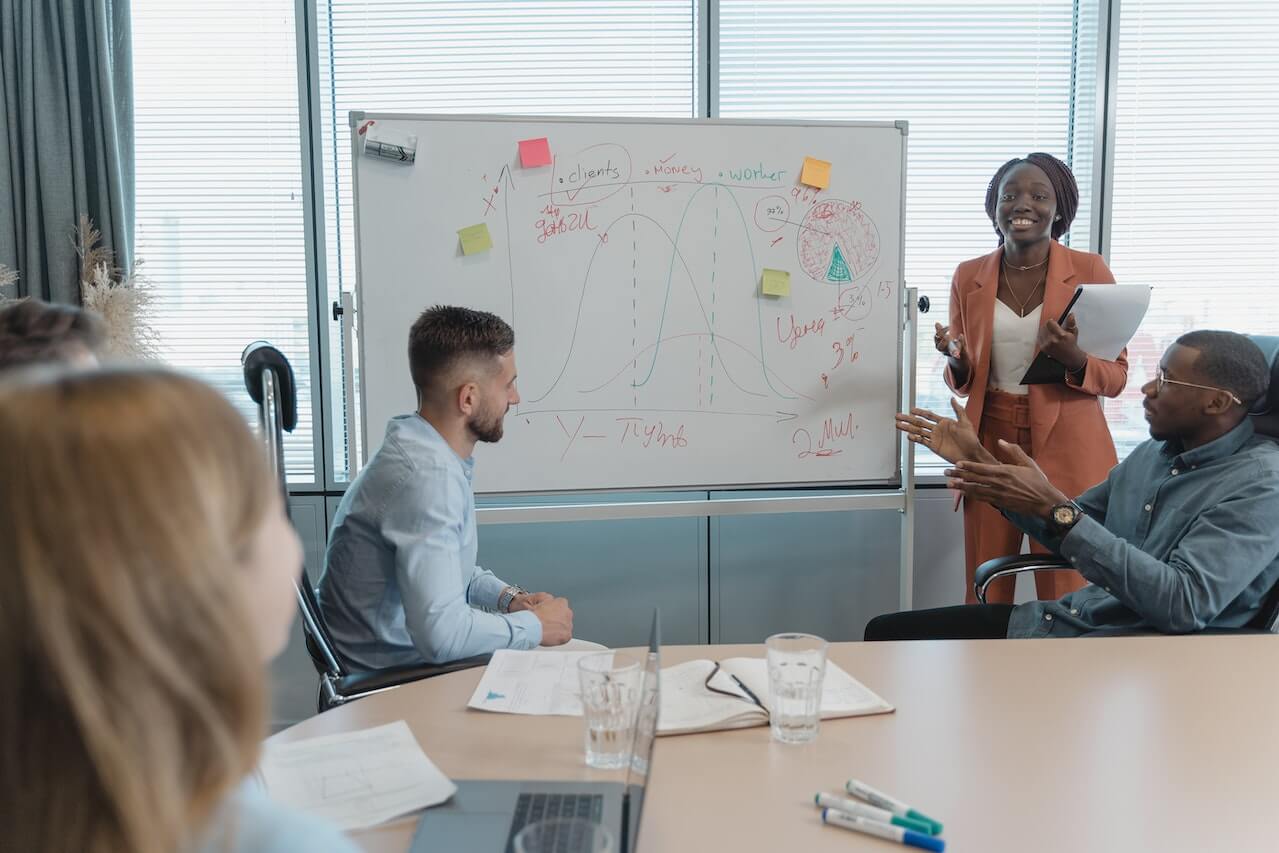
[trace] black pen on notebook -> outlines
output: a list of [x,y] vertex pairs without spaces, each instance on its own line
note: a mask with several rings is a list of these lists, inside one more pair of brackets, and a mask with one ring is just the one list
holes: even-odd
[[755,693],[748,688],[737,676],[730,673],[730,677],[737,686],[759,707],[767,711],[767,709]]

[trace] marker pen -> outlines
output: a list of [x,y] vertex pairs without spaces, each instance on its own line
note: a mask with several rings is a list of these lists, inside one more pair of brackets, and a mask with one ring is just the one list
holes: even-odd
[[823,809],[822,818],[824,823],[918,848],[941,853],[945,848],[945,840],[898,827],[828,809]]
[[931,824],[908,817],[899,817],[884,809],[854,800],[847,799],[824,793],[819,793],[815,795],[815,805],[854,816],[862,817],[875,821],[900,827],[928,835],[932,834]]
[[846,784],[847,792],[901,817],[909,817],[927,824],[931,826],[933,835],[941,835],[943,827],[941,823],[934,820],[901,801],[887,795],[855,779],[849,779]]

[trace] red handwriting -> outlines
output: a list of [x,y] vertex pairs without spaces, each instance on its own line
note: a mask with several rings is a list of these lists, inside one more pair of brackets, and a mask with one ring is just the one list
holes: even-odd
[[798,326],[793,313],[789,317],[789,330],[784,334],[780,315],[776,320],[778,341],[782,343],[786,343],[791,350],[795,349],[800,339],[809,334],[823,335],[825,326],[825,318],[820,318]]
[[622,427],[620,445],[626,445],[629,439],[633,445],[638,442],[641,447],[647,448],[655,444],[660,447],[681,448],[687,447],[688,442],[683,424],[678,425],[674,432],[667,431],[663,422],[650,423],[641,418],[633,417],[624,417],[615,419]]
[[669,162],[677,155],[674,153],[653,164],[650,168],[645,170],[644,174],[658,176],[689,176],[697,183],[701,183],[703,179],[703,173],[701,168],[684,164],[673,164]]
[[797,458],[802,459],[813,457],[818,458],[828,458],[843,453],[842,449],[831,446],[836,443],[853,439],[856,428],[852,412],[837,419],[833,416],[826,418],[822,425],[820,437],[814,447],[811,431],[805,428],[797,428],[792,435],[792,445],[797,451]]
[[800,185],[791,189],[791,194],[794,199],[800,203],[810,205],[815,203],[818,199],[821,189]]
[[540,232],[537,238],[537,243],[544,243],[551,237],[562,234],[578,231],[595,231],[595,227],[591,222],[591,207],[584,211],[572,211],[564,215],[557,206],[547,204],[542,211],[543,216],[536,221],[534,229]]
[[859,359],[859,351],[853,350],[855,335],[851,335],[841,341],[834,341],[831,346],[836,355],[836,360],[834,365],[830,369],[831,373],[845,362],[847,356],[847,363],[851,364]]

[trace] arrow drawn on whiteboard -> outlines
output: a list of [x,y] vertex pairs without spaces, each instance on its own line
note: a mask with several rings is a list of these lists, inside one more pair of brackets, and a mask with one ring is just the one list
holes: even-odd
[[776,421],[779,423],[795,419],[798,417],[797,413],[778,411],[774,412],[779,416]]

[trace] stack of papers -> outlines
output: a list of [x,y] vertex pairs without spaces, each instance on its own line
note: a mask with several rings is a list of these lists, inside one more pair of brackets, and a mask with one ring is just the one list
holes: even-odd
[[267,743],[260,770],[271,798],[281,804],[324,818],[344,830],[365,828],[451,799],[457,788],[425,755],[404,720],[374,728],[280,744]]

